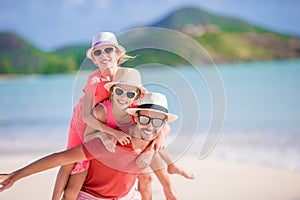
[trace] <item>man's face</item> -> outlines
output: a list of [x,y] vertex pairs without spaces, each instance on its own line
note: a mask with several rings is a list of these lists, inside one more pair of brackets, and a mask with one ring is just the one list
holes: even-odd
[[161,131],[166,123],[167,117],[165,114],[160,113],[152,111],[143,110],[136,113],[135,118],[136,124],[137,122],[137,127],[139,131],[139,133],[142,139],[145,140],[150,141],[157,137],[157,136]]

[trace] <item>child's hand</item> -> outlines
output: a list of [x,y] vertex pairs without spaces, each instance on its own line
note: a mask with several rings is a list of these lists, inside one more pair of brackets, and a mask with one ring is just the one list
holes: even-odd
[[12,178],[13,175],[11,174],[1,174],[0,177],[0,192],[1,192],[9,188],[13,185],[15,181]]
[[112,153],[115,153],[116,143],[117,142],[115,138],[113,136],[103,133],[98,135],[100,136],[99,137],[107,150]]
[[141,168],[145,168],[150,165],[150,163],[152,159],[154,152],[155,151],[151,150],[147,152],[145,152],[143,153],[138,156],[136,160],[136,164]]
[[159,134],[152,142],[150,146],[150,149],[154,149],[156,152],[165,148],[165,138],[163,134]]
[[131,136],[121,131],[115,130],[114,133],[114,135],[116,139],[121,145],[125,145],[130,143],[131,139]]

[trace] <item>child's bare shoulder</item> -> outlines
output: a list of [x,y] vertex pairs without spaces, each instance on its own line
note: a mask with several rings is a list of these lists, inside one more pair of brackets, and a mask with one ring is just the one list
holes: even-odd
[[105,106],[101,103],[99,103],[93,110],[93,114],[96,119],[101,121],[104,122],[106,121],[106,111]]

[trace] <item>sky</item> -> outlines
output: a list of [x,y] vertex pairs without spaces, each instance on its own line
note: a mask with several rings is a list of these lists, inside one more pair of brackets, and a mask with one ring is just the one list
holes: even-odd
[[35,46],[46,51],[51,51],[64,46],[80,43],[91,43],[92,36],[101,31],[110,31],[117,34],[135,27],[142,26],[149,26],[166,16],[173,11],[186,6],[195,6],[201,8],[218,15],[227,16],[241,19],[253,24],[258,25],[271,30],[300,36],[300,14],[299,10],[300,6],[300,1],[296,0],[191,0],[50,0],[26,0],[22,1],[16,0],[0,0],[0,32],[9,31],[17,34]]

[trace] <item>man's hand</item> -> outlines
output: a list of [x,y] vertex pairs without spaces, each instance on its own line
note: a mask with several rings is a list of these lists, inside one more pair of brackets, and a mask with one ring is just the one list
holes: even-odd
[[9,188],[14,184],[15,180],[13,178],[13,174],[0,174],[0,192],[1,192]]

